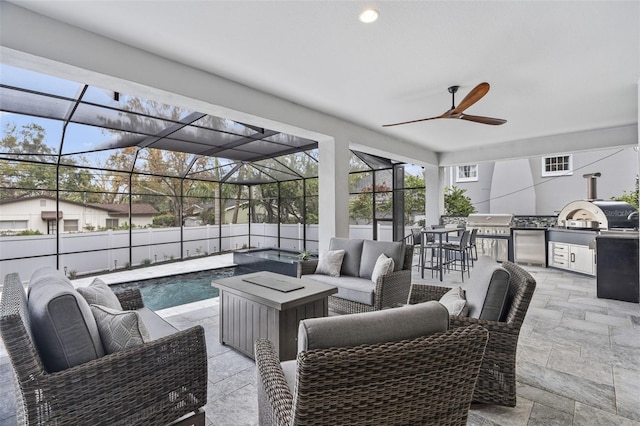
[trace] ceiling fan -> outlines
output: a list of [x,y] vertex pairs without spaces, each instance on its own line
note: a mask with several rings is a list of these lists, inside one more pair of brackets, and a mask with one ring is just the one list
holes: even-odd
[[419,122],[444,118],[455,118],[490,125],[500,125],[506,123],[506,120],[497,118],[479,116],[464,114],[463,112],[478,101],[488,93],[490,86],[488,83],[484,82],[479,84],[469,92],[465,98],[460,103],[456,108],[455,103],[455,95],[459,87],[460,86],[452,86],[447,89],[452,95],[452,105],[450,109],[441,115],[434,117],[383,125],[383,127],[388,127]]

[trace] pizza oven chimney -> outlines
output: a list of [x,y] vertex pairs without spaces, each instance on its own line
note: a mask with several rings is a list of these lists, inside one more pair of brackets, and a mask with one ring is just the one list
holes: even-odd
[[597,199],[597,184],[596,179],[601,176],[600,172],[585,174],[583,176],[587,181],[587,199],[592,201]]

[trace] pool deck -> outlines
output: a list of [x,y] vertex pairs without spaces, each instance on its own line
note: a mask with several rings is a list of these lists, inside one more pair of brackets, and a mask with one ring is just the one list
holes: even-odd
[[[596,280],[591,277],[552,269],[524,266],[537,280],[537,287],[520,334],[517,357],[518,397],[516,408],[487,405],[472,405],[467,425],[480,426],[507,425],[640,425],[640,405],[637,398],[640,393],[640,304],[596,298]],[[162,310],[157,312],[177,328],[184,329],[196,324],[202,325],[205,330],[208,360],[208,398],[206,407],[206,425],[258,425],[255,363],[247,357],[219,343],[219,309],[218,298]],[[105,275],[101,277],[105,282],[114,283],[234,265],[230,254]],[[15,398],[7,356],[0,341],[0,425],[15,425]],[[460,273],[445,274],[444,286],[460,285]],[[421,280],[418,268],[413,268],[413,282],[440,283],[428,276]],[[88,285],[92,278],[73,281],[77,285]]]

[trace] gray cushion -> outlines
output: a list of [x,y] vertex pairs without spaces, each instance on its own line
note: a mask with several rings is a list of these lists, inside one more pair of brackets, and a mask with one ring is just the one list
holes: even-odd
[[87,301],[90,305],[94,304],[118,310],[122,310],[122,307],[116,295],[106,283],[99,278],[95,278],[89,286],[85,287],[79,287],[76,289]]
[[507,295],[509,286],[510,274],[498,263],[490,257],[483,256],[476,261],[469,280],[465,288],[465,293],[470,317],[484,320],[495,321],[499,321],[506,306]]
[[344,256],[345,252],[344,250],[328,250],[320,253],[318,263],[316,269],[316,274],[328,275],[334,277],[339,277]]
[[336,237],[330,239],[330,250],[345,250],[341,271],[340,275],[345,275],[358,277],[359,275],[363,244],[364,240],[360,239],[334,238]]
[[149,334],[151,340],[155,340],[175,333],[177,329],[167,322],[164,319],[148,308],[145,307],[135,310],[139,314],[143,321]]
[[103,345],[107,353],[111,354],[122,350],[140,345],[151,340],[149,334],[142,319],[136,311],[124,311],[93,304],[94,305],[90,305],[98,327]]
[[30,281],[29,288],[28,309],[35,342],[45,367],[50,372],[55,372],[99,358],[105,354],[96,323],[88,303],[73,287],[63,274],[53,269],[46,271],[39,270],[34,273],[34,279]]
[[[34,271],[30,278],[28,288],[28,294],[30,294],[31,289],[41,283],[45,284],[49,282],[56,282],[54,283],[65,285],[70,288],[75,288],[71,282],[64,274],[60,272],[56,269],[52,267],[41,267]],[[52,275],[55,275],[55,280],[51,280]]]
[[364,344],[372,344],[410,339],[435,333],[447,331],[449,327],[449,313],[443,305],[435,301],[395,308],[365,313],[302,320],[299,325],[298,336],[298,352],[313,349],[321,349],[335,347],[352,347]]
[[324,275],[313,274],[311,275],[303,275],[302,279],[312,280],[335,286],[338,288],[338,293],[332,295],[340,298],[373,306],[375,295],[375,284],[369,279],[346,276],[336,277],[332,277]]
[[402,270],[404,266],[404,261],[405,247],[403,243],[399,242],[387,242],[381,241],[365,240],[363,243],[362,257],[360,267],[359,276],[370,280],[377,260],[380,254],[384,254],[388,257],[394,258],[394,271]]
[[297,360],[291,360],[287,361],[281,362],[281,366],[288,386],[291,392],[293,393],[295,386],[296,378],[297,364]]

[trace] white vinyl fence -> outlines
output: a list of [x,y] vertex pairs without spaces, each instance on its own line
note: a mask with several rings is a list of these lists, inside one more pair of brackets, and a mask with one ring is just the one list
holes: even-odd
[[[180,253],[181,228],[158,228],[134,229],[131,233],[132,245],[131,250],[132,266],[146,265],[178,259],[184,259],[251,247],[278,247],[278,224],[255,223],[198,226],[182,228],[183,249]],[[109,231],[99,232],[71,233],[60,234],[60,253],[68,253],[60,255],[60,269],[65,270],[68,275],[79,275],[125,269],[129,266],[129,230]],[[18,272],[23,280],[27,280],[35,270],[43,266],[56,267],[56,235],[38,235],[30,236],[0,237],[0,280],[8,273]],[[304,224],[281,224],[280,229],[280,248],[318,252],[318,225],[306,225],[306,248],[304,242]],[[373,239],[372,225],[351,225],[349,238]],[[391,226],[379,226],[377,239],[391,242]],[[411,233],[408,227],[406,233]]]

